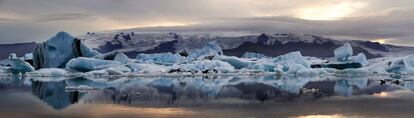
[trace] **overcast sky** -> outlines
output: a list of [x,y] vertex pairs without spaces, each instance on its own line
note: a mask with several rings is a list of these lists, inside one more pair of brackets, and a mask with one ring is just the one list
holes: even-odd
[[[351,39],[370,40],[393,44],[414,46],[414,0],[298,0],[0,0],[0,43],[30,42],[34,41],[39,42],[46,40],[59,31],[66,31],[75,35],[82,35],[89,31],[94,32],[109,30],[136,28],[140,30],[161,30],[176,31],[199,30],[208,32],[211,31],[237,31],[260,32],[271,33],[269,32],[290,33],[309,33],[329,36],[340,39]],[[147,27],[165,26],[156,28],[149,28]]]

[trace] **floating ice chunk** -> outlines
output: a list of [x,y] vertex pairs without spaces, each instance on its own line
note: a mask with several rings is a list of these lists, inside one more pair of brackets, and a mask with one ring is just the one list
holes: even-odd
[[12,73],[14,74],[18,74],[20,73],[25,74],[26,72],[30,72],[34,70],[34,69],[30,64],[25,61],[21,59],[17,58],[18,59],[7,59],[0,62],[0,65],[5,66],[6,66],[10,67]]
[[23,60],[32,60],[33,58],[33,53],[28,53],[23,56]]
[[137,55],[136,59],[139,61],[144,62],[150,62],[154,63],[159,64],[170,66],[180,61],[182,57],[178,54],[166,53],[159,53],[155,54],[141,54]]
[[199,72],[214,71],[226,73],[232,72],[236,69],[233,66],[226,62],[221,61],[217,60],[197,60],[189,63],[173,65],[170,70],[170,71],[175,70],[181,72],[195,72],[195,73]]
[[236,68],[236,69],[247,68],[250,64],[254,63],[245,59],[242,59],[234,56],[230,56],[220,55],[222,56],[218,56],[217,60],[218,58],[218,60],[226,62],[230,64]]
[[363,53],[359,53],[358,55],[354,57],[353,62],[355,63],[359,63],[363,65],[361,66],[367,66],[368,64],[368,62],[365,54]]
[[105,60],[94,59],[92,58],[79,57],[74,59],[73,59],[68,62],[66,66],[66,69],[72,71],[83,72],[87,72],[91,71],[104,69],[115,66],[122,66],[122,64],[118,62],[115,61]]
[[284,62],[288,62],[290,64],[299,64],[307,68],[311,67],[310,66],[309,62],[303,57],[299,51],[295,51],[297,52],[292,52],[287,54],[276,57],[272,60],[273,62],[277,63]]
[[122,53],[119,53],[115,56],[114,61],[117,61],[124,64],[134,62],[132,60],[127,57],[129,56],[126,56],[126,55]]
[[247,52],[243,54],[242,57],[243,58],[255,58],[256,59],[267,58],[267,56],[263,54],[259,53],[249,52]]
[[153,64],[147,63],[130,63],[126,65],[126,66],[130,68],[132,72],[149,73],[155,74],[156,73],[165,73],[167,69],[167,67],[162,65]]
[[112,66],[114,67],[110,67],[106,69],[104,69],[108,74],[109,75],[124,75],[129,72],[131,71],[128,67],[122,66]]
[[34,50],[33,55],[33,64],[35,68],[35,69],[46,68],[65,68],[66,63],[73,58],[80,57],[92,57],[98,55],[99,53],[89,48],[83,44],[82,43],[80,39],[77,39],[65,32],[59,32],[55,36],[43,43],[38,45],[38,47]]
[[18,58],[16,54],[15,53],[11,53],[8,58],[9,59],[17,59]]
[[352,46],[348,43],[345,43],[344,45],[334,50],[334,54],[336,59],[339,61],[345,61],[349,60],[349,56],[350,58],[353,54]]
[[292,65],[291,63],[287,72],[289,74],[297,74],[297,72],[303,69],[306,69],[306,67],[304,67],[304,66],[300,64],[292,63]]
[[210,42],[205,46],[201,49],[200,50],[196,50],[190,53],[190,55],[186,58],[191,59],[203,59],[209,56],[214,56],[223,55],[223,52],[221,48],[216,41],[211,41],[213,42]]
[[34,76],[47,77],[62,77],[68,75],[68,73],[65,69],[55,68],[43,68],[45,69],[40,69],[29,73],[30,76]]
[[271,72],[275,72],[277,67],[275,66],[278,66],[274,63],[270,62],[258,62],[260,63],[255,63],[249,66],[248,68],[250,69],[262,71]]

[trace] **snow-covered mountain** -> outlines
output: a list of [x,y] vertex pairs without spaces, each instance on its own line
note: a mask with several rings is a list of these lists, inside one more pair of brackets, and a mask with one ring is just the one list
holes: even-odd
[[191,51],[201,48],[209,42],[216,41],[223,50],[224,54],[241,57],[246,52],[251,52],[262,53],[268,56],[277,56],[295,51],[300,51],[304,56],[327,57],[333,57],[333,50],[347,42],[351,44],[354,49],[355,54],[362,52],[366,54],[368,58],[372,58],[395,55],[405,55],[414,52],[414,48],[380,44],[381,43],[367,41],[353,40],[335,40],[327,37],[309,34],[286,34],[282,33],[266,34],[240,34],[236,35],[191,33],[148,33],[126,32],[109,32],[105,33],[89,33],[86,35],[79,37],[89,46],[101,52],[108,52],[114,50],[119,50],[133,58],[139,53],[144,53],[179,52],[184,50]]
[[[123,52],[133,59],[139,53],[144,53],[179,52],[184,50],[191,51],[201,48],[209,42],[216,41],[223,50],[225,55],[241,56],[246,52],[253,52],[262,53],[268,56],[277,56],[295,51],[300,51],[304,56],[327,57],[333,57],[333,50],[347,42],[351,44],[354,50],[354,54],[361,52],[365,53],[368,58],[398,56],[403,56],[414,53],[414,48],[382,44],[368,41],[352,40],[337,40],[327,37],[310,34],[287,34],[283,33],[263,34],[239,33],[158,33],[118,32],[113,31],[113,32],[89,33],[78,37],[90,47],[103,53],[118,50]],[[29,43],[5,44],[0,44],[0,60],[8,57],[10,53],[15,53],[20,57],[26,53],[30,53],[38,45],[34,42]]]

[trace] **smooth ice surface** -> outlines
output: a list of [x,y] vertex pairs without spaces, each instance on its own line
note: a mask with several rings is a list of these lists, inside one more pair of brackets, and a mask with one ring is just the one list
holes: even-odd
[[126,65],[126,66],[130,68],[132,72],[147,73],[153,74],[164,73],[166,72],[167,68],[166,66],[154,64],[148,63],[130,63]]
[[256,59],[267,58],[267,56],[263,54],[259,53],[249,52],[247,52],[243,54],[242,57],[243,58],[255,58]]
[[347,61],[353,54],[352,46],[348,43],[345,43],[344,45],[334,50],[334,54],[336,59],[339,61]]
[[108,60],[104,60],[89,58],[82,57],[78,57],[71,60],[67,63],[66,68],[67,70],[81,72],[87,72],[97,70],[105,69],[116,66],[121,66],[123,65],[119,62]]
[[363,53],[359,53],[357,56],[353,57],[353,62],[355,63],[359,63],[363,65],[363,66],[367,66],[368,64],[368,62],[365,54]]
[[128,56],[122,53],[119,53],[115,56],[114,61],[117,61],[124,64],[128,63],[132,63],[133,61],[132,60],[128,58]]

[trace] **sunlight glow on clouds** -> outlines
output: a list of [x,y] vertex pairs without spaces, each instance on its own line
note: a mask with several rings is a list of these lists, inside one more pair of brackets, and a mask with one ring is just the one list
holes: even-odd
[[360,2],[341,2],[339,3],[333,3],[324,5],[320,5],[318,4],[307,7],[302,8],[298,10],[297,18],[298,17],[303,19],[312,20],[339,20],[346,17],[350,17],[351,14],[355,12],[360,8],[367,6],[366,3]]

